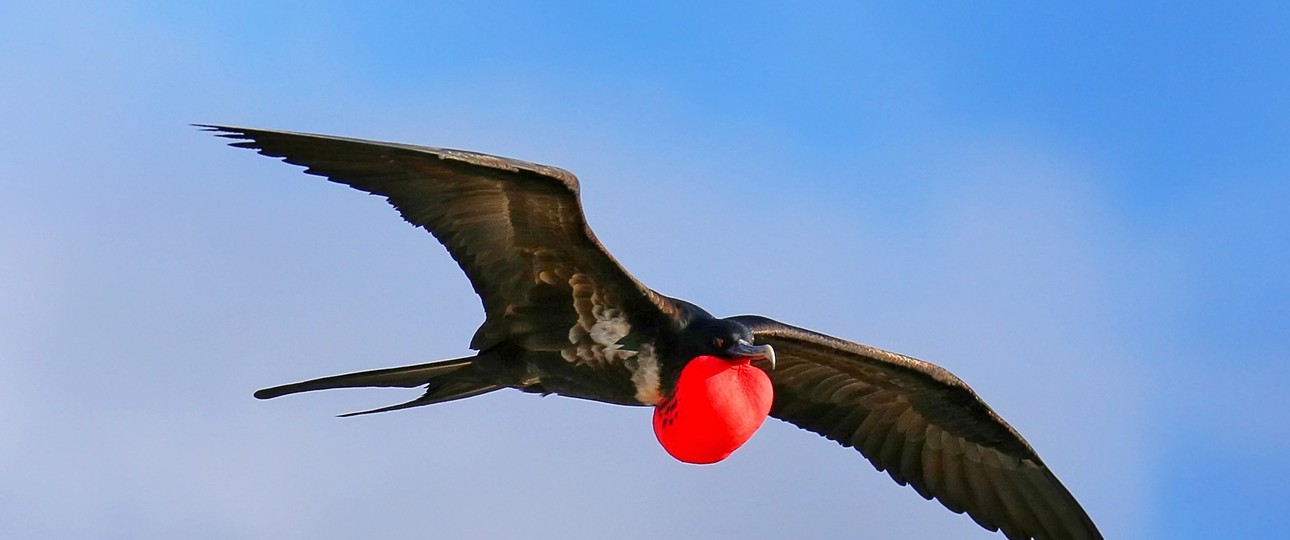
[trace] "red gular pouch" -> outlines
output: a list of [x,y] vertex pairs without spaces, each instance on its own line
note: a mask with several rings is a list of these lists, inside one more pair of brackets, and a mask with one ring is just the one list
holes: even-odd
[[699,356],[690,361],[683,370],[672,395],[658,403],[652,418],[656,437],[668,453],[680,461],[695,464],[710,464],[723,460],[750,439],[767,418],[773,399],[773,391],[769,377],[764,371],[751,365],[749,359],[725,360],[709,356]]

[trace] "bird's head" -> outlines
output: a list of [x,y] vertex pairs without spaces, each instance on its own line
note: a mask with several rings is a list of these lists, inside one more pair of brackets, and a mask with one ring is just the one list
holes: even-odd
[[769,367],[773,369],[775,364],[775,353],[770,345],[755,345],[753,333],[744,325],[732,320],[703,317],[693,321],[682,330],[677,348],[678,356],[687,360],[705,356],[715,357],[733,363],[743,363],[760,360],[769,363]]
[[678,341],[677,355],[687,360],[671,392],[655,407],[654,430],[659,441],[673,457],[688,463],[705,464],[723,460],[748,440],[767,418],[773,399],[773,389],[768,375],[762,368],[752,365],[753,360],[766,361],[773,370],[775,362],[774,350],[768,345],[755,345],[751,330],[738,322],[707,317],[696,320],[684,329]]

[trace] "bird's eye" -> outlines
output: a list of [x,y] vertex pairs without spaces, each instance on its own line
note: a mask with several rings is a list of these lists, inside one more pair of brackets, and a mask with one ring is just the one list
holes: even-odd
[[724,338],[718,337],[714,337],[712,341],[712,345],[719,350],[724,348],[725,342]]

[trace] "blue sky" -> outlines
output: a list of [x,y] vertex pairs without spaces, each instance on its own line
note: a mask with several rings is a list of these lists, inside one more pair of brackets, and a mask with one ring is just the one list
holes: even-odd
[[618,537],[998,537],[890,482],[854,453],[785,424],[771,423],[731,459],[710,468],[676,464],[653,442],[648,411],[506,392],[416,411],[342,420],[331,415],[408,399],[397,391],[331,392],[263,403],[249,398],[256,388],[313,376],[460,356],[482,315],[464,277],[433,239],[402,223],[383,203],[217,141],[187,123],[228,123],[473,149],[561,166],[581,176],[589,221],[618,258],[650,286],[724,314],[753,312],[937,362],[965,379],[1030,441],[1111,538],[1275,537],[1290,500],[1290,435],[1286,330],[1290,324],[1290,10],[1278,3],[1090,2],[1065,7],[737,3],[624,7],[577,3],[351,4],[85,2],[73,7],[11,1],[0,6],[0,426],[0,538],[87,538]]

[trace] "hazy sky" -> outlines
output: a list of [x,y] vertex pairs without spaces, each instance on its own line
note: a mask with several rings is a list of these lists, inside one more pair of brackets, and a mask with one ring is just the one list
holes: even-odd
[[648,285],[725,315],[754,312],[939,363],[965,379],[1030,441],[1110,538],[1269,538],[1281,533],[1290,502],[1290,366],[1290,10],[1281,3],[1095,2],[1060,8],[905,2],[898,6],[727,4],[702,8],[470,2],[467,8],[412,2],[381,7],[352,3],[0,2],[0,538],[159,538],[1001,538],[889,481],[853,451],[776,421],[728,460],[707,468],[679,464],[657,447],[646,410],[503,392],[440,406],[348,420],[332,415],[411,399],[417,391],[348,391],[255,402],[253,389],[310,377],[461,356],[483,314],[465,279],[433,238],[405,224],[384,203],[199,133],[189,123],[227,123],[472,149],[561,166],[581,176],[589,221],[614,254]]

